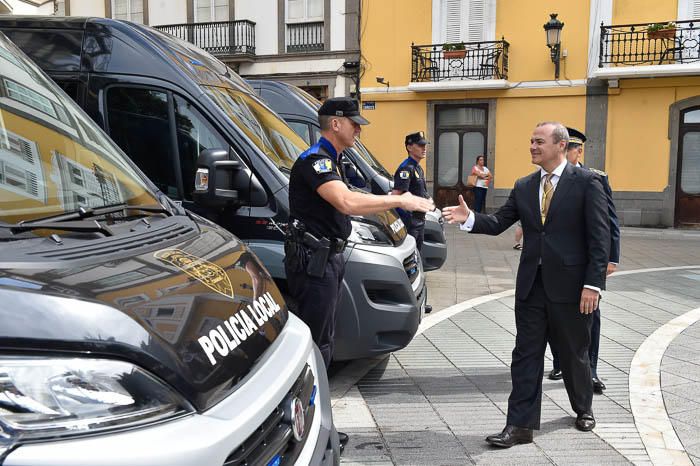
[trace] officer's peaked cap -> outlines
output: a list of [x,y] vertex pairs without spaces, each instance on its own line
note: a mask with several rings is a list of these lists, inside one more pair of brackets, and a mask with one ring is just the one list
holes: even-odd
[[430,143],[425,139],[424,131],[418,131],[420,132],[411,133],[405,136],[405,145],[413,144],[426,145]]
[[318,111],[318,116],[329,116],[346,117],[361,125],[365,125],[369,124],[369,121],[360,115],[358,103],[356,100],[346,97],[327,98]]
[[569,144],[576,144],[583,145],[586,141],[586,136],[582,132],[578,130],[573,128],[567,127],[567,131],[569,135]]

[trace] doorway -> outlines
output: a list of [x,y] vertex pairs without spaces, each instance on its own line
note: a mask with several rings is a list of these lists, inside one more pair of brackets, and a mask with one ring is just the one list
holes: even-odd
[[474,105],[436,105],[435,129],[434,186],[434,200],[438,207],[458,204],[458,195],[462,194],[471,208],[474,201],[472,189],[467,187],[467,179],[478,155],[484,155],[488,166],[487,152],[488,104],[476,104]]
[[675,227],[700,227],[700,107],[691,107],[681,112],[680,119],[680,124],[676,188],[676,203],[674,221]]

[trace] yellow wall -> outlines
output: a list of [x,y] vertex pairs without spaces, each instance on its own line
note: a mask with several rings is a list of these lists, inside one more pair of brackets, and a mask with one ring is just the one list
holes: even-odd
[[399,102],[376,102],[376,110],[366,111],[362,114],[370,121],[370,125],[363,128],[361,140],[389,172],[393,173],[400,162],[406,158],[406,152],[404,144],[404,139],[407,134],[419,131],[427,131],[427,111],[425,101],[401,101]]
[[612,24],[616,25],[667,21],[676,19],[678,15],[678,5],[677,0],[613,0]]
[[585,77],[587,68],[588,50],[589,1],[570,1],[566,2],[549,0],[536,2],[528,1],[499,0],[497,6],[496,39],[503,37],[510,43],[508,80],[514,82],[523,81],[554,80],[554,65],[551,61],[543,25],[548,22],[550,13],[558,13],[558,19],[564,23],[561,35],[562,48],[567,50],[568,56],[561,61],[560,79],[581,79]]
[[361,45],[365,68],[360,87],[378,87],[376,76],[384,77],[392,86],[407,86],[411,77],[411,44],[422,45],[431,43],[432,17],[432,0],[362,0],[362,28]]
[[619,93],[609,96],[606,153],[606,168],[615,191],[639,191],[662,192],[668,184],[670,157],[677,154],[670,154],[670,142],[668,138],[669,122],[669,108],[674,102],[690,97],[700,95],[700,77],[687,78],[643,79],[621,81]]
[[497,102],[495,155],[496,159],[494,182],[496,188],[512,188],[515,180],[532,172],[536,167],[531,164],[531,157],[529,153],[529,140],[535,126],[538,122],[556,120],[566,125],[581,129],[585,128],[585,117],[586,107],[585,96],[560,96],[558,97],[501,99]]

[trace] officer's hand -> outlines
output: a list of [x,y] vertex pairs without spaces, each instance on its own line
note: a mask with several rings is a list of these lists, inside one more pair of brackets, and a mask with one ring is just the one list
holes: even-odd
[[459,195],[459,206],[452,206],[444,207],[442,210],[443,217],[451,224],[456,223],[464,223],[469,216],[470,210],[464,200],[462,195]]
[[618,264],[612,263],[608,263],[606,272],[606,276],[609,276],[616,271],[617,265]]
[[401,196],[403,203],[403,208],[404,210],[420,212],[427,212],[433,210],[435,207],[432,200],[413,195],[409,192],[404,192]]
[[590,314],[596,309],[598,305],[599,295],[598,291],[587,288],[583,288],[581,296],[580,307],[580,313],[585,314]]

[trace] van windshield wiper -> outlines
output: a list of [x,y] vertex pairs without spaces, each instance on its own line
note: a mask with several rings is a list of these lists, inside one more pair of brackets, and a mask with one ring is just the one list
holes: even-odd
[[20,222],[17,224],[26,226],[33,225],[45,225],[46,222],[54,223],[82,219],[115,213],[122,211],[141,211],[155,213],[162,213],[169,217],[173,215],[171,211],[159,205],[139,205],[118,204],[99,208],[89,208],[81,207],[76,211],[58,215],[39,218]]
[[74,232],[101,233],[107,236],[113,236],[114,234],[110,228],[100,223],[96,220],[90,221],[82,221],[69,221],[51,222],[47,221],[40,223],[28,223],[6,224],[0,224],[0,228],[7,228],[14,234],[20,233],[32,230],[44,229],[68,231]]

